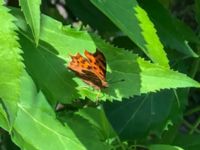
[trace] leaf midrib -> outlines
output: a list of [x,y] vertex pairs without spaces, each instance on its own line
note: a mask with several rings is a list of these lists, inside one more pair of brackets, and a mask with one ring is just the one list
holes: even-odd
[[57,136],[65,148],[66,146],[66,145],[62,138],[63,137],[67,139],[69,141],[70,141],[75,144],[79,147],[80,147],[81,150],[82,148],[82,146],[81,148],[80,143],[76,142],[76,140],[72,140],[73,137],[68,137],[58,132],[54,132],[56,131],[54,130],[51,128],[50,128],[35,118],[33,118],[35,117],[31,115],[23,106],[24,105],[18,104],[18,107],[25,113],[37,124],[44,128],[45,128]]

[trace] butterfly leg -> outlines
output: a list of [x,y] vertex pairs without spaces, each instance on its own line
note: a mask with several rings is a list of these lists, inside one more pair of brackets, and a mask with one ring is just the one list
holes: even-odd
[[100,101],[100,98],[104,96],[103,95],[101,91],[102,90],[98,90],[98,92],[96,96],[96,103],[97,105]]

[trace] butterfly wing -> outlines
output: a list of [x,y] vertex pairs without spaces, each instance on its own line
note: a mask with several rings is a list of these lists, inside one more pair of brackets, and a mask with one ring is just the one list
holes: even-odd
[[98,50],[93,54],[92,54],[87,51],[85,51],[85,55],[89,61],[90,63],[93,67],[93,69],[92,67],[94,73],[102,80],[105,80],[106,74],[106,61],[104,55]]
[[106,69],[105,58],[101,52],[100,51],[96,51],[94,54],[90,53],[87,51],[85,51],[85,54],[86,58],[85,58],[78,53],[76,56],[71,56],[72,60],[69,65],[68,68],[76,73],[76,75],[80,77],[83,81],[92,86],[96,89],[100,89],[108,86],[107,82],[105,81]]
[[97,76],[92,72],[87,70],[83,70],[84,74],[78,74],[79,77],[85,82],[91,86],[98,90],[102,88],[102,86],[103,88],[102,83],[98,76]]
[[83,69],[84,70],[90,69],[90,65],[89,61],[78,53],[76,56],[71,56],[71,60],[72,59],[69,65],[68,64],[68,68],[76,73],[80,73],[79,74],[83,73]]

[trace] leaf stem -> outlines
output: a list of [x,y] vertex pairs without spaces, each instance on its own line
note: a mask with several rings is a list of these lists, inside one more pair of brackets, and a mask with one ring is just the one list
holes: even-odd
[[190,75],[193,79],[194,78],[198,70],[200,63],[200,59],[198,57],[197,60],[194,61],[192,69]]
[[[200,61],[199,57],[196,59],[195,59],[192,65],[190,73],[190,77],[194,78],[198,70],[200,65]],[[197,51],[198,56],[200,53],[200,49],[198,46]]]
[[[194,127],[192,125],[185,120],[183,120],[183,122],[188,128],[192,129]],[[193,130],[196,131],[198,133],[200,133],[200,130],[196,128]]]
[[136,148],[139,148],[148,149],[148,147],[143,145],[133,144],[135,145],[132,145],[128,148],[131,150],[136,150]]
[[189,133],[189,134],[193,134],[194,132],[195,130],[196,132],[198,125],[199,127],[200,121],[200,117],[199,117],[195,124],[194,123],[194,127],[193,125]]
[[118,136],[116,136],[116,140],[117,140],[122,150],[126,150],[125,146],[123,144]]
[[173,90],[176,100],[177,100],[177,104],[180,109],[180,100],[176,90],[175,89]]
[[196,107],[192,109],[191,109],[184,114],[186,116],[188,116],[194,113],[199,112],[200,112],[200,106],[198,106]]

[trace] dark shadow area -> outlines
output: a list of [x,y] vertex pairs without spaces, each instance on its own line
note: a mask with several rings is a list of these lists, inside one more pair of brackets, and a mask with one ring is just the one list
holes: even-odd
[[121,139],[126,140],[137,140],[147,136],[151,131],[156,131],[156,133],[162,132],[168,120],[175,118],[177,116],[173,116],[177,110],[177,115],[180,110],[180,109],[175,98],[174,92],[171,90],[164,90],[157,93],[153,93],[147,94],[140,96],[135,96],[134,98],[126,99],[125,99],[121,102],[106,102],[104,105],[104,109],[107,117],[109,121]]
[[108,149],[108,146],[105,146],[107,145],[103,143],[106,141],[101,141],[100,137],[98,136],[97,129],[95,129],[90,122],[79,115],[72,113],[63,111],[63,112],[58,113],[57,116],[60,121],[68,126],[73,132],[76,136],[79,141],[84,145],[86,149],[90,150],[101,149]]
[[24,34],[21,31],[19,35],[20,39],[20,43],[23,51],[23,54],[22,54],[26,68],[27,71],[31,76],[39,89],[42,90],[49,101],[54,106],[57,102],[68,103],[78,97],[77,93],[78,93],[75,88],[78,85],[71,79],[73,78],[73,74],[67,69],[66,62],[62,59],[57,56],[57,51],[51,46],[47,43],[40,41],[39,45],[37,48],[32,38],[31,38],[26,34],[28,33]]

